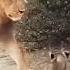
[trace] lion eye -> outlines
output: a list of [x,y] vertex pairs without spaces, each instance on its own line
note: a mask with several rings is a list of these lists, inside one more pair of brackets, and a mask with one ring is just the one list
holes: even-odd
[[10,15],[9,13],[9,17],[12,17],[11,13]]
[[19,10],[21,9],[18,9],[19,13],[22,14],[24,13],[25,9],[21,10],[23,9]]
[[19,10],[20,13],[22,14],[24,11]]

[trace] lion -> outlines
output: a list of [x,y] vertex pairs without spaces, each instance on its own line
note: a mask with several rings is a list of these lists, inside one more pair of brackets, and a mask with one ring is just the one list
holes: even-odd
[[0,44],[4,45],[2,46],[0,46],[0,49],[3,48],[7,50],[8,52],[8,53],[16,63],[17,65],[17,70],[29,70],[29,68],[28,63],[29,65],[28,56],[26,50],[26,48],[21,49],[23,48],[21,47],[20,46],[17,42],[15,38],[14,26],[13,25],[15,21],[17,21],[21,20],[22,16],[24,16],[25,10],[26,12],[26,5],[27,1],[25,0],[0,0]]
[[70,54],[69,55],[69,51],[62,51],[59,53],[55,53],[49,52],[50,60],[50,64],[48,66],[48,70],[66,70],[67,66],[67,63],[66,63],[68,59]]

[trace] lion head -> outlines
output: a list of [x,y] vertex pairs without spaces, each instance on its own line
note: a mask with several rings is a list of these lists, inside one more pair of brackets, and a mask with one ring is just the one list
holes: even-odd
[[0,4],[1,12],[0,13],[3,12],[4,12],[5,15],[9,18],[14,21],[20,20],[22,16],[23,16],[26,9],[25,4],[27,3],[26,0],[0,0]]

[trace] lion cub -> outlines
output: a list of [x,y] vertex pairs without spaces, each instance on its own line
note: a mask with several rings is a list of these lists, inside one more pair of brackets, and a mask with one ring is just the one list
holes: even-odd
[[[49,67],[48,65],[48,70],[66,70],[66,58],[70,57],[69,56],[69,53],[65,52],[57,53],[56,54],[51,52],[49,52],[50,60]],[[63,53],[64,53],[64,54],[63,55]]]

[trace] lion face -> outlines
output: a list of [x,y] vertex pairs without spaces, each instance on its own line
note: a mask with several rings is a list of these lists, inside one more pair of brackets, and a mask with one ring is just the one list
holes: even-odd
[[26,9],[25,4],[27,3],[23,0],[0,0],[0,4],[4,11],[7,16],[8,17],[14,21],[20,20],[24,13]]

